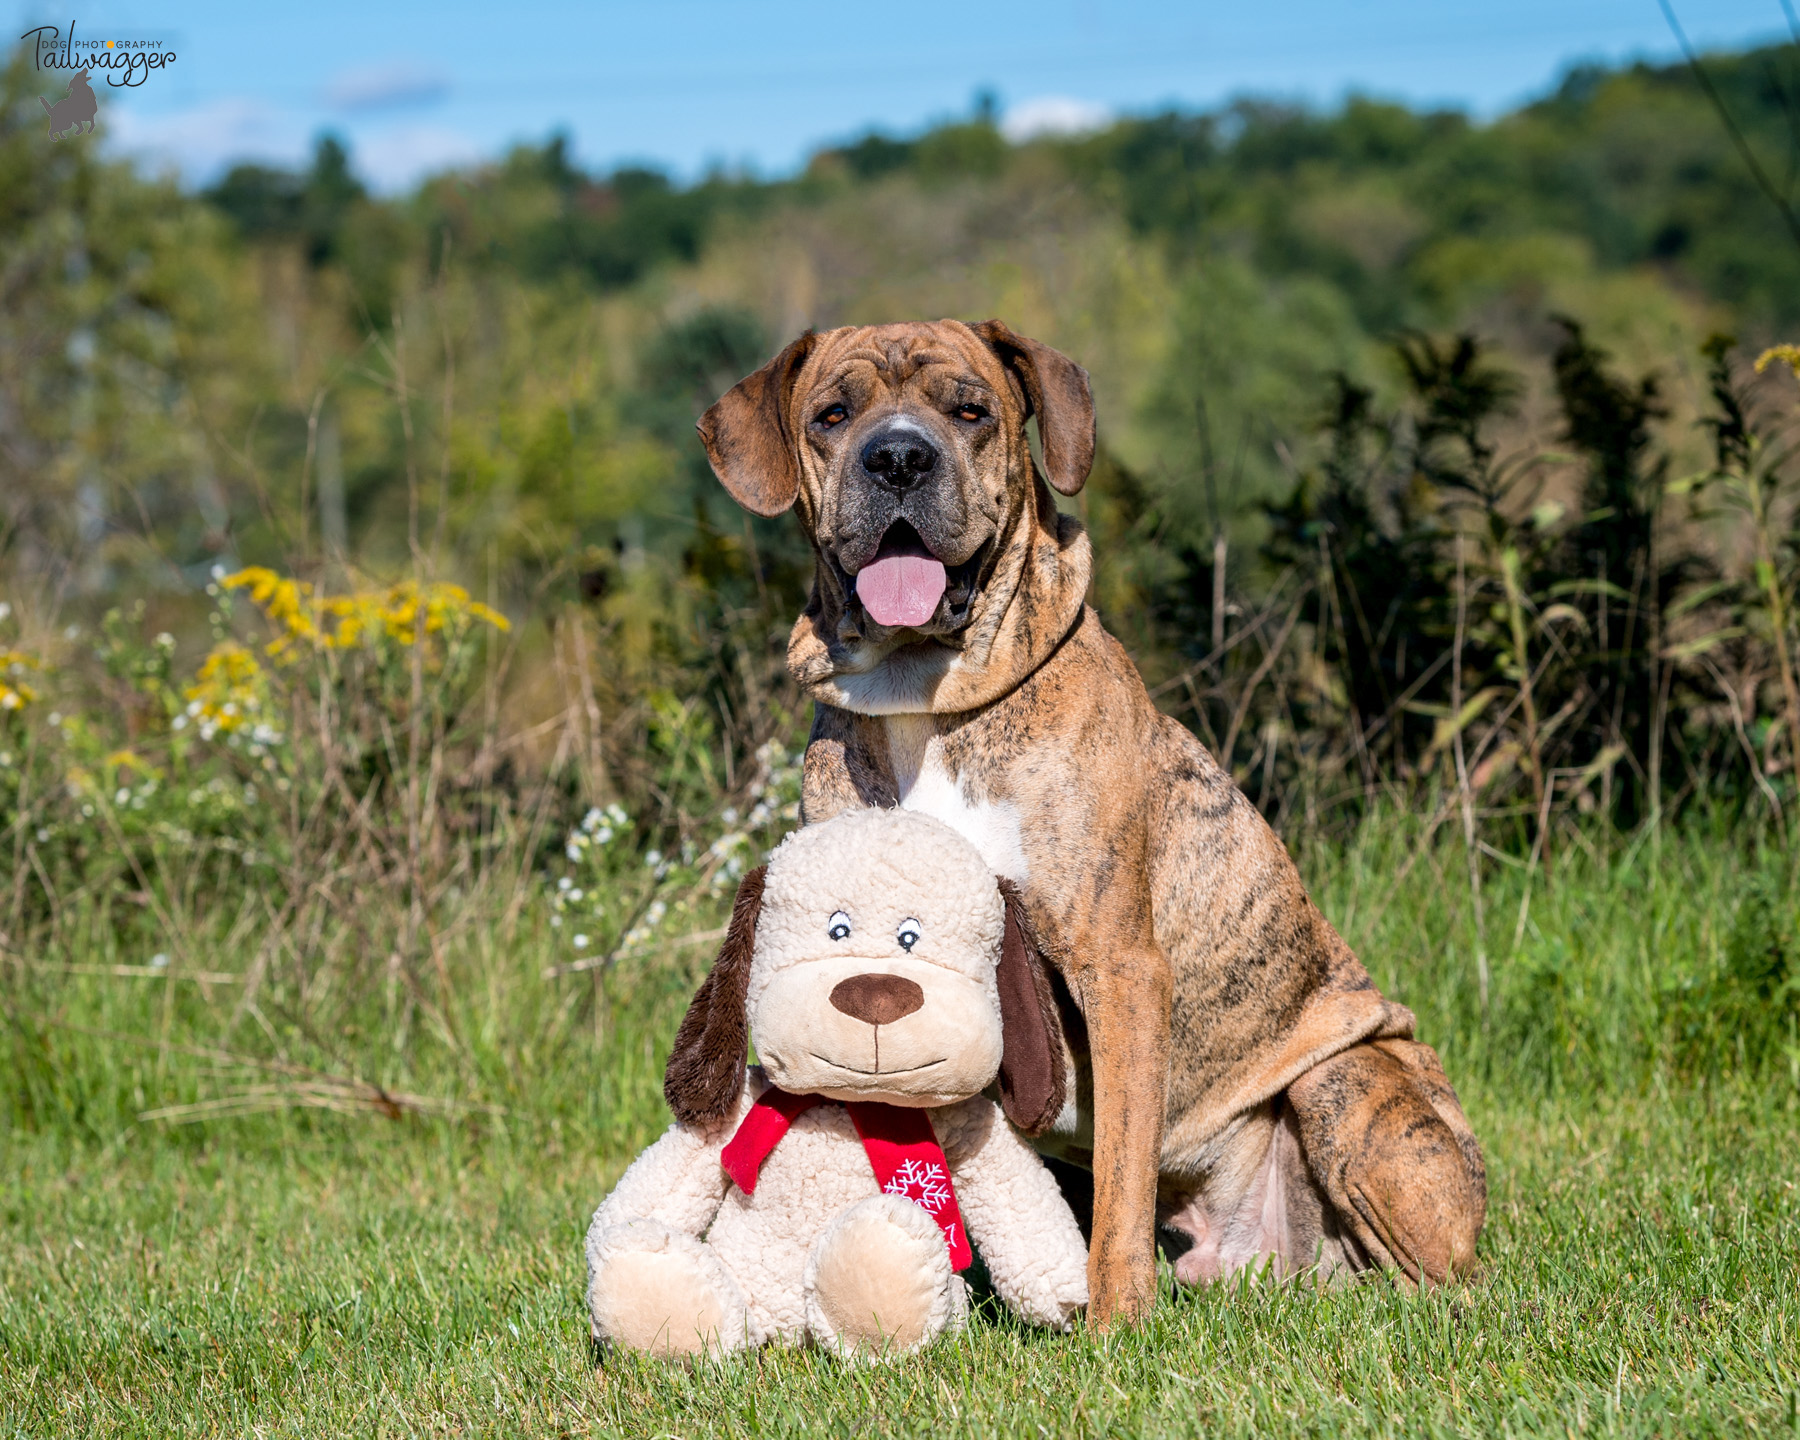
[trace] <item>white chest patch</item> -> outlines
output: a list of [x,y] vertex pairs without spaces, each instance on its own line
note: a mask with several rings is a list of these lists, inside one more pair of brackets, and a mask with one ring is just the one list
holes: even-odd
[[1022,886],[1029,880],[1029,868],[1022,846],[1020,818],[1017,807],[1009,802],[970,801],[959,777],[946,767],[930,715],[907,714],[883,717],[901,808],[929,815],[961,833],[976,849],[994,872]]

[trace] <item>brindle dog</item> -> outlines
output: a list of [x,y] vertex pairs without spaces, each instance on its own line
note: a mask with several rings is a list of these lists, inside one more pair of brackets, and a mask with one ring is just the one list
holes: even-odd
[[[1358,1270],[1380,1265],[1432,1284],[1471,1267],[1486,1206],[1482,1154],[1432,1050],[1412,1040],[1413,1014],[1378,994],[1363,966],[1312,903],[1282,842],[1190,732],[1154,707],[1133,664],[1084,602],[1092,559],[1084,529],[1052,501],[1082,488],[1094,455],[1094,412],[1086,372],[1059,353],[994,322],[938,322],[809,332],[725,395],[698,425],[715,473],[741,505],[764,517],[795,508],[817,554],[815,588],[790,638],[789,668],[817,705],[804,774],[804,818],[811,823],[856,805],[916,807],[955,824],[1023,891],[1040,941],[1068,987],[1073,1101],[1043,1125],[1038,1144],[1094,1172],[1090,1320],[1138,1316],[1153,1302],[1156,1223],[1192,1241],[1175,1265],[1178,1279],[1195,1284],[1252,1264]],[[1025,427],[1036,416],[1044,469],[1035,466]]]

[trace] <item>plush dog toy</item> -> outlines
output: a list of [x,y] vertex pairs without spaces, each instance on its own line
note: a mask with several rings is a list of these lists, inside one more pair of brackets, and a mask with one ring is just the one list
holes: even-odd
[[[839,1352],[905,1353],[960,1325],[967,1311],[961,1271],[978,1245],[998,1296],[1023,1319],[1065,1330],[1087,1299],[1085,1244],[1055,1181],[1013,1127],[1032,1133],[1052,1122],[1064,1107],[1065,1053],[1051,987],[1017,896],[988,870],[974,847],[941,822],[906,811],[858,810],[789,835],[766,866],[744,877],[719,957],[679,1027],[664,1089],[678,1122],[635,1161],[595,1215],[587,1239],[590,1314],[596,1341],[671,1355],[809,1338]],[[998,1079],[1001,1107],[980,1094]],[[763,1063],[747,1070],[747,1039]]]

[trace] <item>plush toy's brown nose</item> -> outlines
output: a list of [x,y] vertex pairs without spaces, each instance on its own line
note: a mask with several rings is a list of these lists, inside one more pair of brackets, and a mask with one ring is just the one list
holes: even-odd
[[881,974],[863,974],[841,981],[830,993],[830,1003],[840,1012],[873,1025],[889,1024],[922,1008],[924,1001],[923,991],[917,983],[903,977]]

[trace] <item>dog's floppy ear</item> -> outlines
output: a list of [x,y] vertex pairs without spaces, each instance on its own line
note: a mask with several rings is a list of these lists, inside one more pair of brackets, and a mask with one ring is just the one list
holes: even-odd
[[1003,877],[998,882],[1006,909],[1001,957],[996,976],[999,993],[1003,1035],[1003,1052],[998,1079],[1003,1111],[1010,1122],[1027,1135],[1038,1135],[1054,1121],[1064,1107],[1066,1092],[1063,1033],[1044,959],[1027,915],[1022,894],[1013,882]]
[[714,473],[740,505],[759,516],[774,517],[786,512],[796,500],[799,482],[798,456],[788,414],[794,380],[814,343],[816,334],[809,329],[766,365],[740,381],[703,415],[696,425]]
[[1084,486],[1093,462],[1096,444],[1094,407],[1087,372],[1061,353],[1037,341],[1015,334],[1004,322],[992,318],[971,327],[1020,380],[1027,402],[1027,415],[1037,415],[1046,479],[1063,495],[1074,495]]
[[728,930],[715,963],[698,990],[679,1027],[665,1073],[664,1096],[678,1121],[699,1126],[728,1117],[738,1100],[744,1081],[748,1051],[746,997],[767,868],[761,865],[745,875],[738,889]]

